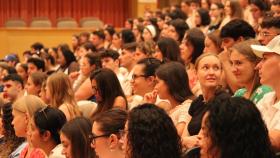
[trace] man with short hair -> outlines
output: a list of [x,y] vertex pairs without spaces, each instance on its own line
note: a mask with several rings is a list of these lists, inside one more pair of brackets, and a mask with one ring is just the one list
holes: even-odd
[[262,84],[270,86],[274,91],[266,94],[264,96],[258,103],[257,106],[260,111],[269,131],[270,139],[273,146],[277,151],[280,151],[280,81],[280,75],[279,77],[280,71],[280,35],[278,35],[269,42],[266,46],[256,45],[250,45],[256,55],[262,59],[255,68],[259,70],[260,81]]
[[260,25],[259,33],[258,34],[257,38],[259,42],[263,45],[267,45],[274,37],[280,34],[280,17],[265,17]]
[[132,71],[134,66],[136,63],[134,56],[134,54],[136,50],[137,43],[135,42],[131,43],[128,43],[123,46],[122,52],[119,58],[120,60],[120,65],[125,68],[130,72]]
[[236,78],[231,70],[231,66],[229,58],[229,53],[228,49],[232,47],[233,45],[237,43],[248,39],[255,38],[256,33],[255,32],[252,26],[247,22],[241,19],[235,19],[233,20],[232,20],[222,27],[221,31],[220,36],[222,40],[222,44],[221,44],[224,51],[219,54],[219,57],[222,62],[224,71],[224,75],[226,83],[222,84],[226,84],[233,94],[237,89],[241,88],[237,83]]
[[119,58],[120,60],[120,65],[128,70],[128,75],[126,75],[124,80],[125,90],[126,95],[130,95],[132,94],[132,90],[130,84],[131,78],[132,80],[132,75],[134,71],[134,67],[136,63],[135,57],[134,56],[136,49],[137,43],[135,42],[131,43],[128,43],[123,46],[122,52]]
[[12,103],[14,102],[24,94],[24,84],[22,79],[19,75],[15,74],[10,74],[3,78],[3,83],[4,87],[3,94],[4,99],[6,99],[10,102]]
[[119,54],[117,51],[108,49],[110,50],[104,50],[106,51],[102,52],[100,56],[101,60],[102,68],[106,68],[110,69],[115,72],[123,90],[126,96],[127,95],[131,95],[131,91],[130,84],[126,81],[126,77],[128,74],[128,73],[127,69],[123,68],[124,67],[119,67],[120,63],[119,58]]
[[235,43],[252,38],[255,38],[256,34],[252,26],[247,22],[241,19],[236,19],[232,20],[222,27],[220,34],[220,39],[221,37],[222,41],[221,47],[224,48],[228,48],[232,47]]
[[119,56],[120,56],[118,52],[117,51],[108,49],[109,50],[106,50],[100,54],[100,56],[102,68],[106,68],[110,69],[116,73],[117,75],[119,72],[119,64],[120,66]]
[[104,49],[105,35],[105,34],[103,30],[99,30],[92,32],[90,35],[90,40],[95,47],[98,53],[99,52],[104,51],[105,47]]

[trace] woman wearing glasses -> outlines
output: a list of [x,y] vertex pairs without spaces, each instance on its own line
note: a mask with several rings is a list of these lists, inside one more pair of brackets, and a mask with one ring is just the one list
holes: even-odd
[[20,158],[44,158],[45,156],[43,152],[41,150],[34,148],[30,142],[30,138],[27,134],[27,131],[29,126],[30,120],[33,116],[36,110],[46,107],[46,105],[41,99],[36,96],[32,95],[28,95],[20,98],[13,104],[13,109],[12,113],[13,115],[13,119],[12,123],[14,127],[16,136],[26,138],[26,141],[22,146],[23,149],[19,149],[20,153]]
[[181,158],[181,140],[173,123],[171,119],[166,112],[162,109],[152,104],[144,104],[134,108],[130,112],[126,123],[125,128],[122,132],[122,138],[124,145],[124,149],[126,154],[126,158]]
[[93,94],[95,95],[97,103],[98,104],[97,109],[94,110],[93,115],[106,111],[113,108],[113,107],[117,107],[126,110],[127,108],[127,102],[126,97],[122,89],[119,81],[115,73],[111,70],[106,68],[102,68],[93,72],[90,76],[90,80],[91,80]]
[[91,134],[91,128],[92,124],[91,124],[90,120],[84,117],[78,117],[72,120],[71,120],[64,125],[61,130],[60,136],[61,142],[63,146],[62,154],[66,156],[64,157],[71,158],[80,158],[78,157],[85,158],[95,158],[95,154],[93,150],[91,148],[91,141],[88,136]]
[[32,145],[36,148],[39,148],[44,151],[45,154],[50,158],[63,158],[62,151],[62,146],[60,145],[61,141],[60,140],[60,136],[59,132],[62,127],[66,122],[66,117],[63,112],[55,108],[49,107],[44,107],[44,108],[37,110],[31,120],[30,124],[30,128],[28,132]]
[[93,128],[92,126],[91,146],[95,151],[97,156],[100,158],[125,158],[124,152],[122,150],[122,146],[120,142],[120,130],[124,130],[125,124],[127,117],[127,113],[124,111],[120,109],[112,109],[98,114],[94,119]]

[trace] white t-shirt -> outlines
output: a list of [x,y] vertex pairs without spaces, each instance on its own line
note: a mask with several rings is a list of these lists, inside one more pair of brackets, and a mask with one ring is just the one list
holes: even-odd
[[133,70],[132,71],[128,73],[127,69],[126,69],[122,67],[119,68],[119,73],[116,74],[118,78],[120,83],[125,95],[128,96],[130,96],[132,94],[132,90],[130,82],[132,78]]
[[66,158],[64,154],[63,156],[62,153],[63,148],[62,144],[58,144],[50,153],[48,158]]
[[175,126],[179,123],[183,122],[187,124],[188,124],[191,118],[189,114],[188,113],[192,100],[188,100],[190,99],[186,100],[181,104],[177,106],[173,109],[168,112],[170,117],[172,120]]
[[266,94],[265,94],[263,98],[258,102],[256,106],[257,106],[261,113],[264,121],[265,121],[266,124],[268,129],[271,130],[275,130],[273,129],[280,130],[280,102],[274,103],[276,98],[276,94],[275,92],[271,92]]
[[143,104],[143,97],[139,95],[133,95],[131,99],[131,102],[128,103],[128,107],[130,111],[131,110],[135,107],[136,107],[141,104]]

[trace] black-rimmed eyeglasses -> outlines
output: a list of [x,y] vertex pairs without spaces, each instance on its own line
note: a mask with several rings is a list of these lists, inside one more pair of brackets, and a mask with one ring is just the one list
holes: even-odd
[[93,134],[91,134],[89,135],[89,139],[91,143],[91,144],[95,144],[95,139],[103,137],[108,137],[112,134],[105,134],[97,136]]
[[145,77],[146,78],[148,76],[144,75],[139,75],[133,74],[132,76],[132,80],[134,80],[140,77]]

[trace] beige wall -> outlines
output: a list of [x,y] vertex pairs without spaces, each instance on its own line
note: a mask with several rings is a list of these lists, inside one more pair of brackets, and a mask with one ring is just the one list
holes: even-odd
[[[41,42],[47,47],[51,47],[56,46],[61,43],[66,43],[71,44],[71,36],[74,34],[79,33],[83,31],[89,31],[91,30],[79,28],[75,29],[59,29],[55,28],[51,29],[46,29],[24,28],[14,28],[12,29],[0,28],[0,60],[9,53],[13,53],[14,52],[19,54],[19,57],[26,50],[30,50],[30,45],[37,41]],[[131,8],[132,14],[130,14],[134,17],[143,17],[145,9],[156,10],[158,6],[159,8],[169,5],[171,1],[174,2],[180,0],[131,0]]]
[[137,17],[143,17],[144,15],[145,10],[149,10],[154,11],[157,9],[157,1],[155,0],[138,0],[137,7]]
[[145,10],[148,9],[154,11],[158,8],[162,9],[163,8],[168,7],[174,4],[181,4],[179,3],[183,0],[133,0],[134,6],[132,7],[137,9],[136,14],[131,14],[135,17],[143,17],[144,13]]
[[57,44],[65,43],[69,44],[71,47],[71,37],[73,34],[77,34],[84,31],[89,31],[91,30],[83,29],[56,29],[58,28],[52,29],[37,29],[31,28],[11,29],[7,29],[4,28],[0,29],[0,59],[1,59],[6,55],[9,53],[16,53],[21,57],[22,57],[22,53],[26,50],[30,50],[30,46],[34,43],[38,41],[38,42],[42,42],[46,47],[51,47],[59,45]]
[[175,4],[180,4],[182,0],[158,0],[158,6],[159,8],[163,8],[168,7]]

